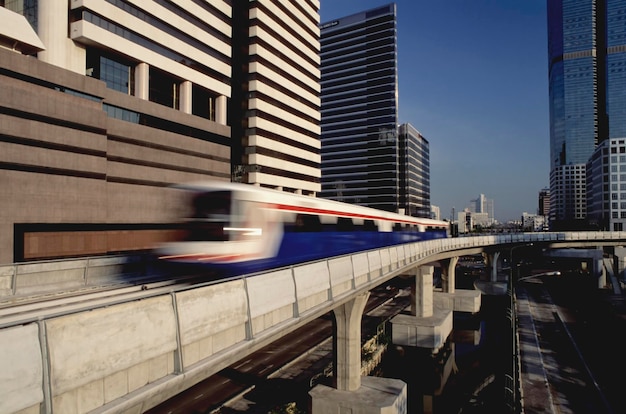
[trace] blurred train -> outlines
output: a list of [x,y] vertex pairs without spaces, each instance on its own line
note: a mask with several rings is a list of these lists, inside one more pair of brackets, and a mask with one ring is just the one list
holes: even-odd
[[335,256],[410,242],[449,237],[449,222],[413,217],[355,205],[263,188],[247,184],[220,182],[199,182],[179,186],[188,198],[189,217],[182,223],[177,240],[159,246],[155,252],[164,261],[201,265],[221,275],[229,275],[249,273]]

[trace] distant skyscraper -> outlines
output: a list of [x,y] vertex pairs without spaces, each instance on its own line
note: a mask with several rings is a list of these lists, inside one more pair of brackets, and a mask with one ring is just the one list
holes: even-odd
[[486,198],[485,194],[480,194],[477,199],[471,200],[469,208],[468,208],[470,212],[475,213],[486,213],[489,219],[495,219],[494,210],[494,200]]
[[396,5],[391,4],[379,8],[336,19],[321,25],[321,125],[322,197],[395,212],[400,209],[399,178],[397,66]]
[[543,216],[548,217],[550,209],[550,192],[549,188],[544,188],[539,192],[538,201],[538,207],[537,214]]
[[430,176],[429,143],[411,124],[402,124],[399,128],[399,167],[400,187],[399,191],[400,197],[400,209],[404,210],[405,214],[417,217],[431,217],[430,196]]
[[598,144],[608,138],[626,137],[626,34],[626,26],[623,21],[626,14],[626,0],[548,0],[548,13],[549,92],[550,96],[550,218],[551,224],[571,225],[577,220],[584,220],[587,214],[586,183],[586,164]]

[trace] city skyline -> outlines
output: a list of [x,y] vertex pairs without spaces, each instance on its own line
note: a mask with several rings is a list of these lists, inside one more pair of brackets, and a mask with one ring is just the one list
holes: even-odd
[[[452,0],[442,4],[397,0],[398,30],[399,123],[410,123],[430,142],[431,162],[431,203],[440,207],[442,218],[450,218],[453,207],[457,212],[466,207],[467,201],[482,193],[494,200],[495,218],[501,222],[520,219],[523,212],[537,213],[539,192],[549,184],[549,121],[547,71],[547,15],[545,1],[497,2],[480,0],[470,3]],[[322,0],[320,11],[321,23],[391,3],[377,0],[330,2]]]

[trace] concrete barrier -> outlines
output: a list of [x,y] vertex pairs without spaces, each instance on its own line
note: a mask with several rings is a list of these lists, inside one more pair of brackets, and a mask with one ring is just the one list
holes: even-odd
[[69,413],[91,411],[175,372],[174,353],[177,349],[175,313],[170,295],[166,295],[82,312],[48,320],[45,324],[50,367],[50,381],[54,412]]
[[60,291],[78,289],[91,286],[98,286],[122,283],[131,279],[136,282],[137,278],[147,275],[152,260],[146,256],[121,256],[99,257],[69,260],[62,260],[22,263],[0,266],[0,300],[7,300],[16,295],[16,297],[50,293]]
[[15,276],[16,268],[14,265],[7,265],[3,266],[0,266],[0,298],[5,297],[9,297],[13,295],[13,285]]
[[193,289],[177,293],[176,297],[179,319],[181,344],[183,348],[183,356],[184,366],[188,367],[225,349],[247,339],[248,306],[243,279],[230,282]]
[[41,350],[39,339],[39,329],[36,323],[0,330],[0,342],[1,346],[0,359],[0,405],[0,413],[13,413],[30,409],[34,412],[39,412],[39,407],[44,399],[42,386],[44,382]]
[[[502,243],[527,242],[540,236],[528,235],[522,237],[501,237],[442,239],[361,253],[302,265],[221,283],[192,288],[182,287],[177,291],[152,297],[148,290],[144,298],[85,311],[0,329],[0,413],[50,412],[77,413],[94,410],[99,413],[142,412],[224,368],[273,340],[344,303],[350,297],[360,295],[391,278],[432,261],[430,256],[465,248],[483,247]],[[79,260],[61,264],[0,266],[0,291],[14,291],[16,277],[23,289],[34,286],[37,280],[73,286],[89,280],[108,280],[107,271],[117,273],[129,269],[123,259],[105,258],[101,260]],[[441,306],[471,311],[476,308],[477,296],[449,297],[441,295]],[[409,340],[415,345],[425,340],[413,333]],[[446,319],[439,324],[447,329],[451,322]],[[614,241],[626,241],[625,233]],[[48,271],[57,274],[45,276]]]
[[298,303],[298,309],[301,314],[330,300],[330,277],[327,261],[323,261],[299,266],[293,268],[296,287],[296,296]]
[[331,282],[332,292],[332,297],[336,298],[347,292],[351,291],[354,287],[355,272],[353,268],[353,259],[349,256],[329,260],[328,264]]
[[256,336],[261,333],[290,319],[298,316],[298,310],[296,300],[296,289],[292,271],[291,269],[285,269],[266,274],[262,277],[253,277],[246,279],[250,313],[252,324],[252,335]]

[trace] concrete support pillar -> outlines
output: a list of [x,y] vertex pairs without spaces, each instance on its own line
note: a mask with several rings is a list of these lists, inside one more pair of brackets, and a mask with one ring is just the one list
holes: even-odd
[[227,125],[227,97],[223,95],[220,96],[215,99],[215,122],[223,125]]
[[143,62],[138,64],[135,68],[135,96],[141,99],[149,100],[149,65]]
[[311,414],[340,413],[381,414],[405,414],[407,410],[407,385],[402,380],[372,377],[361,377],[361,321],[363,312],[370,292],[366,292],[345,303],[334,310],[336,325],[335,339],[336,343],[335,369],[336,389],[323,385],[318,385],[309,392],[311,399]]
[[334,311],[336,322],[336,356],[335,371],[336,389],[343,391],[355,391],[359,389],[361,385],[361,321],[364,309],[370,294],[371,293],[367,292],[356,297],[350,301],[338,307]]
[[188,114],[192,114],[192,82],[188,81],[183,81],[180,85],[180,98],[179,107],[180,111]]
[[65,67],[66,61],[66,48],[64,40],[67,38],[68,16],[67,7],[67,1],[57,0],[51,0],[38,3],[38,25],[37,34],[46,47],[46,50],[39,52],[38,55],[39,60],[61,67]]
[[412,346],[437,350],[444,344],[452,329],[452,310],[444,309],[435,309],[433,294],[433,266],[423,266],[416,269],[415,282],[411,292],[411,307],[410,314],[401,313],[392,319],[392,342],[397,345]]
[[68,37],[68,0],[48,0],[37,2],[38,12],[38,25],[37,34],[44,45],[46,49],[38,53],[38,59],[56,66],[64,68],[80,74],[85,75],[85,48],[76,44]]
[[626,247],[620,246],[616,246],[614,250],[615,257],[617,262],[617,269],[616,269],[618,280],[626,280],[626,276],[625,272],[626,266]]
[[459,257],[453,257],[449,259],[446,273],[447,277],[443,280],[444,282],[442,287],[444,292],[451,293],[455,293],[455,282],[456,278],[455,277],[456,273],[455,272],[456,266],[458,262]]
[[499,279],[497,278],[498,272],[498,262],[500,254],[500,251],[497,251],[490,257],[492,265],[491,270],[491,276],[490,280],[491,282],[495,282]]
[[607,277],[606,270],[604,266],[603,249],[601,247],[597,249],[597,254],[593,256],[593,263],[592,267],[593,275],[597,277],[598,283],[598,288],[601,289],[607,286]]
[[433,266],[422,266],[416,269],[415,279],[415,283],[411,285],[411,315],[424,318],[433,316]]

